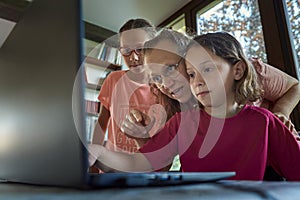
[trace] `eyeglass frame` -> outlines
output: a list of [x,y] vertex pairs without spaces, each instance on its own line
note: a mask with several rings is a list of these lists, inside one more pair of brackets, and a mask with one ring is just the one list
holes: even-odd
[[158,77],[159,76],[161,80],[160,81],[156,81],[152,79],[154,78],[150,75],[150,79],[152,80],[154,84],[161,84],[163,83],[163,79],[162,76],[170,78],[174,78],[179,77],[177,76],[181,73],[177,71],[179,70],[177,70],[180,64],[184,59],[182,56],[179,61],[176,64],[164,65],[166,67],[172,67],[176,68],[171,72],[176,71],[179,73],[172,75],[154,75]]
[[[122,56],[127,57],[129,57],[133,52],[137,55],[138,55],[142,54],[143,50],[143,47],[130,48],[128,47],[119,47],[119,52],[120,52]],[[131,50],[127,52],[129,52],[129,54],[124,54],[122,53],[122,49],[127,49]],[[138,51],[139,50],[141,51]]]

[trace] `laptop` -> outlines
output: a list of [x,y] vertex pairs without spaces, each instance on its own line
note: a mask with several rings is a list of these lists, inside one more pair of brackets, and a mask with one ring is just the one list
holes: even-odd
[[83,28],[81,20],[81,2],[77,0],[66,0],[55,3],[51,0],[34,0],[24,14],[0,49],[0,64],[1,68],[0,81],[0,179],[5,181],[43,185],[74,187],[119,187],[169,185],[189,183],[214,181],[234,176],[235,172],[187,173],[166,172],[162,173],[117,173],[91,174],[87,173],[88,165],[87,157],[88,155],[83,140],[85,132],[83,85],[83,78],[80,67],[83,60],[82,51]]

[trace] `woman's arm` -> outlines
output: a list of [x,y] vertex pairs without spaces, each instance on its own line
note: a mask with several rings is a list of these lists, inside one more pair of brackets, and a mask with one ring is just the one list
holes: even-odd
[[108,150],[104,147],[100,145],[95,144],[91,144],[88,148],[89,152],[89,165],[92,166],[94,165],[100,169],[105,172],[146,172],[153,171],[151,166],[149,162],[146,158],[142,153],[128,154],[120,152],[115,152]]
[[274,113],[282,113],[284,116],[289,117],[289,116],[295,107],[299,102],[300,96],[300,86],[299,82],[295,79],[291,77],[289,78],[288,79],[288,87],[289,89],[285,92],[283,96],[277,100],[273,107],[271,111]]
[[299,83],[294,84],[296,85],[291,86],[291,88],[279,99],[277,101],[274,105],[271,111],[286,125],[289,129],[290,130],[296,135],[298,140],[299,140],[299,136],[296,130],[295,129],[294,125],[289,118],[289,116],[295,107],[298,103],[300,98],[300,87]]
[[280,70],[270,65],[264,63],[258,59],[252,59],[252,62],[258,74],[258,77],[262,85],[264,92],[264,99],[265,99],[273,103],[273,107],[269,108],[271,112],[278,116],[288,127],[292,126],[290,120],[289,122],[289,117],[291,113],[300,100],[300,88],[299,81]]

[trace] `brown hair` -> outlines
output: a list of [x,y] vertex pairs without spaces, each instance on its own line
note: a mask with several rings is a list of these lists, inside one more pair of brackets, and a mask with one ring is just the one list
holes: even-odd
[[125,31],[129,31],[128,30],[141,28],[146,30],[146,31],[151,37],[151,38],[155,36],[156,32],[156,28],[148,21],[144,19],[140,18],[135,18],[137,19],[131,19],[124,23],[122,27],[119,30],[119,34],[120,34]]
[[248,102],[253,102],[260,99],[263,91],[257,80],[257,75],[255,70],[252,64],[248,60],[243,51],[241,44],[237,41],[235,37],[234,37],[228,33],[224,32],[216,32],[214,33],[209,33],[201,35],[194,37],[194,40],[188,46],[187,50],[193,46],[199,44],[207,50],[211,51],[214,54],[226,60],[229,64],[233,65],[240,61],[245,63],[246,68],[243,77],[239,80],[235,80],[235,98],[236,102],[240,104],[244,104]]
[[150,89],[153,94],[157,97],[157,103],[163,106],[164,107],[167,114],[167,120],[168,120],[176,113],[181,111],[180,104],[178,101],[169,97],[160,91],[154,83],[151,83],[150,85]]

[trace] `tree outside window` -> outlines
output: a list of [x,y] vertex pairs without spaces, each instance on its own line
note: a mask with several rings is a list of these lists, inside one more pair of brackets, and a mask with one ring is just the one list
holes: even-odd
[[300,0],[287,0],[287,9],[288,11],[291,28],[292,33],[293,37],[293,41],[296,54],[297,54],[298,64],[298,77],[300,77],[300,65],[299,67],[300,59]]
[[242,45],[246,54],[249,58],[252,57],[257,57],[261,58],[265,62],[267,62],[267,59],[265,47],[262,27],[258,5],[257,0],[228,0],[222,1],[218,0],[220,1],[215,1],[211,4],[197,12],[197,34],[202,34],[210,32],[221,31],[225,31],[230,33],[236,37]]

